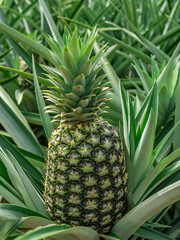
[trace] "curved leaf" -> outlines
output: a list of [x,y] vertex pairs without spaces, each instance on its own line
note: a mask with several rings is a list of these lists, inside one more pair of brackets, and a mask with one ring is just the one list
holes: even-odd
[[6,130],[11,136],[18,146],[26,149],[36,154],[41,155],[45,155],[45,153],[38,142],[27,123],[26,120],[22,121],[22,116],[20,119],[21,113],[19,117],[18,111],[16,112],[4,101],[2,97],[0,97],[0,113],[1,111],[0,117],[0,121],[3,126]]
[[39,0],[39,1],[41,5],[45,16],[50,28],[52,34],[54,38],[58,40],[58,41],[62,43],[62,39],[56,26],[49,10],[44,0]]
[[53,239],[62,240],[70,240],[68,239],[75,240],[85,240],[83,239],[90,240],[99,240],[99,236],[97,232],[89,228],[82,227],[78,227],[72,228],[66,225],[64,225],[50,224],[50,225],[42,227],[37,228],[31,231],[30,231],[22,236],[19,237],[15,239],[18,240],[38,240],[43,238],[52,236]]
[[146,239],[155,240],[159,239],[157,240],[175,240],[175,239],[168,236],[158,231],[151,228],[145,227],[144,226],[140,228],[135,232],[136,237],[137,236],[139,236],[144,238]]
[[149,186],[161,172],[167,166],[175,159],[180,156],[180,148],[170,154],[165,158],[153,169],[152,170],[141,182],[137,189],[136,190],[133,196],[134,202],[137,203],[137,202],[141,197]]
[[35,91],[38,107],[40,115],[43,125],[47,138],[49,139],[53,130],[53,125],[51,124],[51,120],[49,114],[45,112],[45,106],[46,108],[45,102],[42,96],[40,88],[38,81],[37,74],[36,76],[36,71],[34,61],[34,57],[33,59],[33,67],[34,81]]
[[142,135],[136,150],[132,164],[133,164],[133,171],[135,176],[134,179],[134,189],[136,189],[138,185],[143,178],[147,172],[149,166],[153,148],[154,142],[155,131],[154,120],[153,110],[151,110],[147,123],[145,127]]
[[[49,49],[40,44],[30,38],[27,37],[21,33],[6,25],[0,22],[0,30],[4,33],[11,37],[11,38],[20,42],[24,45],[28,47],[34,51],[35,52],[46,58],[47,58],[47,54],[49,54]],[[50,55],[48,55],[49,57],[50,59]]]
[[161,190],[156,193],[141,203],[129,212],[116,223],[112,229],[112,233],[113,233],[123,238],[127,239],[141,226],[149,219],[157,213],[159,212],[168,206],[174,203],[179,200],[180,200],[180,181],[178,181]]
[[8,219],[2,219],[0,216],[0,232],[1,240],[6,240],[11,234],[12,233],[20,226],[23,220],[15,219],[6,220]]
[[38,212],[31,210],[30,209],[15,205],[8,204],[2,203],[0,203],[0,218],[15,219],[25,218],[33,216],[40,217],[48,220],[49,221],[46,217]]

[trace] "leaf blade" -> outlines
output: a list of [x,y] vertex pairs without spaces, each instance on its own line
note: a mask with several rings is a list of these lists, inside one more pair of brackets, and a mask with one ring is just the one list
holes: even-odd
[[40,88],[37,77],[34,61],[34,57],[33,59],[33,69],[34,79],[35,93],[37,101],[39,111],[40,115],[43,125],[44,131],[45,129],[46,137],[49,139],[53,130],[53,128],[49,114],[45,112],[45,106],[46,108],[45,102],[42,96]]

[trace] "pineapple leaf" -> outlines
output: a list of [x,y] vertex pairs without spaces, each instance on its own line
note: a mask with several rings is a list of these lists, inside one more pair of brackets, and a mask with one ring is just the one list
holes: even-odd
[[0,112],[1,110],[0,121],[1,123],[4,127],[11,135],[13,139],[17,144],[18,146],[26,149],[36,154],[41,155],[45,155],[45,153],[41,147],[38,143],[37,140],[34,135],[31,131],[27,126],[27,122],[22,121],[21,112],[19,116],[19,110],[17,113],[16,108],[16,107],[12,109],[3,99],[4,98],[0,98]]
[[135,236],[141,237],[146,239],[157,240],[157,239],[160,240],[173,240],[175,239],[171,237],[158,231],[151,228],[147,227],[143,225],[143,226],[138,229],[135,233]]
[[4,240],[8,239],[9,236],[22,224],[23,220],[22,219],[18,220],[20,219],[8,219],[4,218],[6,219],[0,219],[0,232],[1,240]]
[[77,29],[75,29],[75,31],[73,33],[71,40],[69,44],[69,48],[72,54],[75,58],[76,62],[79,63],[80,57],[80,49],[79,40],[77,34]]
[[143,85],[144,89],[146,92],[147,93],[149,92],[153,85],[153,82],[149,75],[141,69],[137,63],[136,61],[134,64],[135,65],[133,65],[141,80]]
[[72,86],[74,87],[80,85],[84,87],[85,87],[85,78],[84,74],[80,74],[82,75],[78,75],[73,81],[73,85]]
[[126,98],[125,91],[123,87],[121,80],[119,83],[119,96],[121,104],[122,110],[123,124],[123,128],[124,140],[129,154],[130,152],[129,140],[128,129],[128,120],[129,122],[128,115],[128,108]]
[[74,79],[74,75],[65,67],[61,65],[60,68],[61,71],[64,77],[65,83],[70,86],[72,85]]
[[159,68],[157,63],[153,57],[152,56],[151,61],[152,71],[151,69],[152,80],[155,80],[153,81],[157,80],[159,73]]
[[[31,157],[35,155],[38,159],[40,158],[41,160],[41,157],[36,155],[32,153],[29,156],[29,152],[26,151],[22,149],[18,149],[18,148],[13,146],[6,138],[0,135],[0,145],[3,149],[7,149],[10,152],[15,156],[19,163],[23,168],[26,172],[26,173],[32,177],[32,180],[34,183],[33,179],[39,180],[42,179],[42,174],[30,163],[26,159],[24,156],[25,155],[31,158]],[[23,151],[22,153],[19,151]],[[26,152],[25,154],[23,153]]]
[[[164,181],[170,177],[172,175],[180,170],[180,161],[178,161],[176,160],[177,161],[171,164],[167,167],[161,171],[161,173],[157,175],[157,176],[151,184],[145,193],[143,197],[144,199],[147,196],[157,187]],[[171,155],[172,154],[168,155],[171,157],[171,161],[175,160],[176,159],[176,155],[179,159],[180,155],[179,153],[177,154],[177,150],[180,150],[180,148],[176,150],[172,153],[176,152],[177,155],[173,154]]]
[[65,225],[49,224],[49,225],[41,227],[39,227],[26,233],[22,236],[18,237],[17,240],[37,240],[41,238],[51,237],[52,239],[65,240],[63,239],[80,240],[85,240],[83,239],[92,240],[99,240],[99,237],[97,232],[89,228],[83,227],[78,227],[72,228],[67,225]]
[[154,120],[155,128],[156,128],[158,112],[158,93],[157,84],[155,83],[151,90],[150,90],[143,103],[137,115],[136,116],[136,125],[140,127],[142,132],[147,122],[147,120],[149,116],[151,109],[153,109],[154,116]]
[[148,170],[150,163],[151,155],[153,150],[155,133],[154,119],[153,110],[151,110],[147,123],[143,131],[141,138],[139,142],[133,159],[132,158],[133,172],[135,174],[134,179],[134,188],[135,190],[138,186],[138,185],[142,180],[145,176]]
[[34,79],[35,91],[38,107],[40,114],[40,115],[43,125],[47,138],[48,139],[49,139],[53,130],[53,125],[52,127],[51,120],[49,114],[45,112],[45,108],[46,106],[43,98],[41,92],[37,77],[36,72],[34,61],[34,57],[33,60],[33,69]]
[[7,222],[7,219],[11,220],[12,219],[16,219],[23,220],[23,225],[27,227],[27,228],[31,228],[39,226],[46,225],[53,222],[38,212],[36,212],[27,208],[28,207],[23,207],[15,205],[7,204],[2,204],[1,202],[0,207],[0,225],[1,223],[1,219],[5,218]]
[[15,191],[15,190],[7,181],[0,177],[0,189],[1,193],[8,202],[12,204],[15,204],[22,207],[26,207],[26,206],[23,201],[23,199],[21,199],[21,195],[19,198],[18,195],[19,195],[18,191]]
[[128,94],[128,119],[129,117],[128,126],[129,139],[130,147],[130,155],[131,159],[132,159],[135,153],[135,150],[137,146],[135,145],[137,144],[136,137],[136,130],[135,121],[134,110],[132,105],[130,96]]
[[46,58],[47,58],[47,54],[49,54],[49,49],[40,44],[33,40],[27,37],[19,32],[8,26],[2,23],[0,23],[0,30],[9,36],[13,39],[18,41],[25,45],[31,49],[36,53],[37,53],[42,56]]
[[[165,78],[166,80],[166,76],[170,70],[174,62],[178,56],[180,49],[180,43],[179,43],[172,55],[168,62],[166,66],[161,73],[157,80],[157,84],[159,89],[160,87],[161,86],[163,81],[164,81]],[[171,79],[168,80],[171,81]]]
[[76,61],[74,57],[67,47],[65,45],[63,52],[63,63],[65,66],[69,71],[72,71],[72,74],[76,75],[78,70],[78,66]]
[[179,196],[180,188],[180,181],[176,181],[178,182],[173,183],[154,194],[150,197],[135,207],[131,210],[114,225],[111,231],[113,233],[122,237],[123,238],[127,239],[141,226],[148,220],[157,213],[159,212],[168,206],[179,200],[180,200],[180,194]]
[[86,77],[87,77],[91,68],[93,60],[94,57],[92,57],[80,67],[80,69],[77,74],[78,75],[84,74],[85,76]]
[[29,178],[16,159],[10,152],[7,152],[7,155],[5,152],[6,161],[10,162],[7,165],[8,173],[10,169],[10,173],[12,180],[14,177],[13,175],[17,176],[16,177],[13,182],[14,182],[16,189],[17,187],[22,196],[26,204],[26,205],[30,207],[30,209],[39,211],[39,212],[45,216],[49,216],[45,210],[45,207],[44,202],[40,194],[37,190],[33,185],[30,178]]
[[51,14],[44,0],[39,0],[40,3],[42,7],[44,15],[45,15],[47,21],[52,34],[55,40],[56,38],[58,42],[62,43],[62,39],[56,26],[56,24],[55,24]]
[[[179,80],[177,89],[177,95],[175,109],[175,123],[179,122],[180,120],[180,111],[179,113],[180,105],[180,78]],[[179,137],[180,129],[180,125],[179,125],[174,134],[173,148],[174,150],[178,148],[179,146],[180,148],[180,135]]]
[[27,192],[27,191],[19,174],[17,171],[17,170],[9,158],[6,153],[1,150],[0,151],[0,157],[6,167],[8,171],[9,176],[15,188],[17,188],[17,189],[21,195],[25,204],[25,205],[34,210],[35,210],[35,206],[34,206],[32,201],[30,197]]
[[[0,66],[0,69],[6,71],[18,74],[18,75],[23,76],[23,77],[28,79],[33,80],[33,74],[25,72],[26,71],[21,71],[16,69],[3,66]],[[37,76],[38,80],[41,84],[43,84],[47,86],[51,85],[51,84],[48,79],[47,79]]]
[[136,190],[133,195],[134,202],[137,203],[146,190],[147,190],[154,180],[163,170],[164,169],[175,159],[180,156],[180,149],[177,150],[170,154],[159,162],[159,164],[147,174],[147,175],[141,182]]
[[96,34],[96,29],[94,28],[91,33],[88,39],[89,39],[88,42],[85,38],[84,41],[84,46],[87,48],[83,49],[83,45],[82,48],[83,54],[82,54],[79,65],[81,66],[84,62],[88,62],[87,61],[90,57],[94,44],[95,38],[96,40],[97,32]]

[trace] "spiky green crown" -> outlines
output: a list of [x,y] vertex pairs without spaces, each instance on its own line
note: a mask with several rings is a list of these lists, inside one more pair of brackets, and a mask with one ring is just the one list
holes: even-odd
[[55,68],[49,67],[45,67],[49,74],[48,77],[53,85],[52,90],[45,91],[45,97],[54,104],[47,106],[47,112],[54,113],[54,121],[69,122],[77,123],[87,121],[94,121],[98,116],[104,110],[105,104],[104,104],[107,99],[107,95],[109,90],[108,83],[101,83],[107,75],[96,76],[104,65],[98,65],[99,60],[103,54],[105,45],[95,56],[91,57],[92,50],[97,33],[95,28],[89,35],[87,31],[83,41],[78,36],[76,29],[72,35],[65,33],[64,36],[63,43],[56,41],[50,37],[46,38],[52,49],[51,54]]

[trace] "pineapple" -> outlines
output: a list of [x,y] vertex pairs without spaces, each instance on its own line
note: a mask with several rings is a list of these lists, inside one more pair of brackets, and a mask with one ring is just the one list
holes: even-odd
[[85,226],[90,227],[101,233],[105,233],[109,232],[114,223],[118,221],[121,217],[126,204],[127,186],[127,175],[122,141],[113,127],[107,122],[98,117],[103,111],[109,89],[108,84],[104,82],[105,75],[100,75],[99,73],[103,66],[97,64],[104,51],[104,46],[96,56],[91,57],[92,49],[97,33],[95,29],[89,34],[87,32],[83,41],[79,38],[76,29],[71,37],[70,33],[64,37],[64,43],[58,42],[51,38],[46,38],[53,49],[50,54],[54,59],[55,68],[45,68],[49,73],[49,78],[54,85],[53,89],[44,91],[45,97],[54,104],[47,106],[47,111],[51,113],[55,113],[54,121],[60,121],[60,125],[52,133],[48,146],[48,155],[46,171],[44,196],[47,208],[53,220],[60,224],[65,223],[71,226]]

